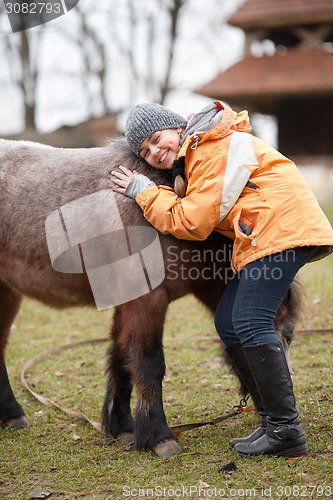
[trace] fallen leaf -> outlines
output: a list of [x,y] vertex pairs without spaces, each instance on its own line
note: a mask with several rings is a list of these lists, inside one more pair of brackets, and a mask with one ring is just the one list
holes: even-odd
[[81,439],[82,438],[74,433],[73,434],[73,440],[77,441]]
[[75,368],[75,369],[79,370],[77,369],[80,369],[86,365],[86,362],[84,361],[82,361],[76,365]]
[[56,371],[55,374],[55,376],[60,377],[65,377],[66,375],[66,374],[60,371]]
[[333,446],[332,445],[328,445],[327,448],[330,452],[333,452]]
[[52,491],[48,490],[35,490],[29,495],[29,499],[42,499],[50,497],[52,495]]
[[199,487],[202,488],[209,488],[210,486],[209,484],[200,480],[199,481]]

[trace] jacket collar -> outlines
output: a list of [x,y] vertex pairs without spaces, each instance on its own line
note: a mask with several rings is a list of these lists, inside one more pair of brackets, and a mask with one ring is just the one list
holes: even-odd
[[200,144],[207,140],[218,139],[225,137],[234,131],[250,132],[252,128],[250,124],[247,111],[243,111],[238,114],[227,105],[220,101],[214,101],[214,103],[208,106],[198,114],[200,119],[196,119],[196,116],[192,119],[187,128],[184,135],[185,139],[178,155],[178,157],[185,156],[189,148],[191,147],[195,150],[197,144]]

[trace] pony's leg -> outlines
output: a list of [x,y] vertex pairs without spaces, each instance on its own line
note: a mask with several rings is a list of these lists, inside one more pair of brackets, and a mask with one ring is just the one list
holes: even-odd
[[22,298],[21,295],[0,279],[0,420],[5,424],[14,428],[21,428],[30,425],[24,415],[24,411],[16,400],[10,384],[5,362],[5,350],[8,340],[12,324],[15,317],[19,310]]
[[134,440],[134,422],[131,414],[130,401],[133,386],[131,381],[131,377],[126,367],[126,357],[124,351],[119,343],[119,336],[122,330],[121,313],[121,305],[115,309],[113,320],[113,324],[111,330],[112,346],[108,349],[107,366],[106,370],[107,376],[107,385],[105,398],[102,411],[102,425],[106,435],[111,435],[119,438],[123,445],[128,444]]
[[137,449],[150,449],[160,456],[167,457],[171,456],[182,451],[178,444],[174,440],[174,434],[167,424],[162,402],[162,382],[165,372],[165,364],[162,340],[165,316],[169,301],[167,291],[162,288],[157,288],[148,295],[123,305],[121,310],[123,325],[120,340],[127,352],[128,364],[138,397],[135,415],[135,437],[134,444]]
[[225,288],[225,285],[219,285],[221,284],[216,285],[211,283],[207,281],[204,286],[199,288],[198,286],[192,290],[193,295],[201,302],[205,305],[211,314],[214,315],[218,304],[221,298]]

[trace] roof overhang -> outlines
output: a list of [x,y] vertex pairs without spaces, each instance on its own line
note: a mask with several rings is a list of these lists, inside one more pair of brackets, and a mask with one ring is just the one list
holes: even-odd
[[329,94],[333,95],[333,53],[322,50],[312,50],[290,49],[284,54],[277,53],[273,56],[266,56],[260,57],[248,56],[227,70],[205,85],[195,90],[195,93],[232,102],[236,99],[261,98],[272,98],[292,96],[296,97]]
[[241,28],[245,30],[263,28],[285,27],[287,26],[305,24],[315,24],[333,22],[333,4],[332,0],[299,0],[295,1],[289,0],[248,0],[228,19],[228,24]]

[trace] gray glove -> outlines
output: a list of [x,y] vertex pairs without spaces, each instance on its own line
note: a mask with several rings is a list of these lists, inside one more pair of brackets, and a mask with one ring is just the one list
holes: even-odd
[[156,184],[147,177],[143,175],[139,174],[134,174],[131,178],[127,187],[124,194],[129,197],[136,199],[137,196],[145,189]]

